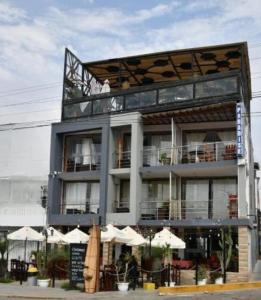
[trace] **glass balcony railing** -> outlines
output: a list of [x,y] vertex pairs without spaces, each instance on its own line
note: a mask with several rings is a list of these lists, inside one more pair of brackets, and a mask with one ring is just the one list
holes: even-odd
[[236,153],[236,145],[235,141],[221,141],[223,142],[207,143],[195,143],[183,146],[170,148],[158,148],[152,147],[151,149],[147,149],[143,151],[143,166],[147,167],[177,164],[195,163],[206,162],[211,162],[229,160],[234,160],[237,158]]
[[231,195],[225,200],[220,203],[220,199],[205,200],[192,199],[182,200],[162,201],[156,201],[149,199],[144,200],[140,204],[141,220],[165,220],[200,219],[217,219],[238,218],[238,212],[237,195]]
[[64,172],[72,172],[87,171],[100,170],[101,157],[101,153],[93,153],[95,154],[85,155],[74,155],[70,157],[64,158],[63,157],[64,166],[63,168]]
[[113,93],[101,93],[96,95],[86,96],[87,95],[77,96],[69,98],[63,102],[63,119],[77,118],[101,114],[127,111],[162,105],[171,104],[183,101],[195,100],[219,96],[230,95],[239,93],[238,82],[238,76],[229,74],[225,77],[214,79],[207,78],[201,79],[196,82],[188,83],[182,82],[174,83],[168,83],[163,86],[157,85],[159,86],[152,85],[147,87],[143,86],[139,88],[135,88]]

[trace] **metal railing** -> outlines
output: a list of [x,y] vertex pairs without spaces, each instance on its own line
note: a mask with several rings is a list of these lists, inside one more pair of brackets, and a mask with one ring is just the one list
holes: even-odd
[[[229,205],[229,201],[227,198],[227,204],[220,204],[219,199],[211,200],[185,200],[177,199],[179,200],[165,201],[154,201],[149,200],[143,201],[140,204],[141,220],[166,220],[170,219],[174,220],[191,219],[217,219],[232,218],[237,218],[237,212],[235,212],[235,208]],[[236,201],[236,208],[237,206],[237,199]]]
[[115,213],[128,213],[130,211],[129,207],[130,203],[129,199],[123,198],[124,199],[120,199],[120,201],[115,201],[113,211]]
[[70,157],[64,158],[63,159],[64,165],[63,170],[66,172],[74,172],[85,171],[100,170],[101,158],[101,154],[99,153],[92,153],[94,154],[86,155],[74,155]]
[[221,141],[223,142],[203,143],[195,143],[187,145],[170,148],[155,148],[147,149],[143,151],[143,166],[155,166],[168,165],[180,163],[181,164],[192,163],[209,162],[229,160],[234,160],[237,158],[236,151],[236,145],[235,141]]
[[99,200],[97,199],[91,199],[91,202],[90,200],[85,202],[79,203],[68,202],[68,203],[61,204],[60,209],[62,210],[60,210],[62,214],[95,214],[99,213]]
[[122,152],[115,152],[113,155],[113,162],[114,160],[113,168],[130,168],[131,164],[131,151],[124,151]]

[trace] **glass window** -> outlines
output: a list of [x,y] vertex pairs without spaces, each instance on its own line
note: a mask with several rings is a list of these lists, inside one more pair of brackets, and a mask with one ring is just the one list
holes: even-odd
[[130,109],[135,108],[144,107],[157,104],[156,103],[156,90],[152,91],[148,91],[139,93],[137,93],[126,95],[125,101],[125,105],[126,109]]
[[207,180],[188,180],[186,181],[185,192],[185,203],[183,203],[183,210],[187,219],[203,218],[206,219],[208,218],[208,210],[209,188],[209,181]]
[[99,205],[99,200],[100,184],[97,182],[65,182],[64,185],[64,192],[62,210],[63,214],[71,214],[92,213],[98,213]]
[[236,179],[216,179],[214,180],[213,181],[213,218],[228,218],[229,216],[229,195],[237,195],[237,184]]
[[123,108],[123,97],[121,96],[117,97],[112,97],[100,100],[95,100],[93,103],[93,114],[105,113],[110,112],[117,111],[121,111]]
[[77,171],[87,171],[99,169],[100,164],[101,138],[101,134],[88,134],[84,135],[79,135],[67,136],[65,140],[65,147],[64,151],[65,155],[64,164],[64,170],[68,172]]
[[235,77],[228,77],[230,78],[226,78],[208,81],[196,83],[196,98],[202,98],[212,96],[224,95],[234,93],[238,92],[237,91],[237,78]]
[[73,104],[63,106],[63,116],[65,119],[68,118],[72,118],[76,117],[87,116],[91,115],[91,102],[89,101],[85,102]]
[[166,103],[170,103],[175,101],[179,101],[188,100],[193,98],[193,85],[189,84],[191,85],[185,85],[168,88],[160,89],[159,92],[159,103],[161,104]]

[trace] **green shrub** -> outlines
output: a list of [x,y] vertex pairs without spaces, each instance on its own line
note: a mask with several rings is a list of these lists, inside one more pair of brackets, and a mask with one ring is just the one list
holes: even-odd
[[61,284],[61,288],[65,290],[82,290],[82,288],[76,285],[71,285],[69,281],[67,281]]
[[0,283],[9,283],[13,282],[13,280],[9,278],[0,278]]

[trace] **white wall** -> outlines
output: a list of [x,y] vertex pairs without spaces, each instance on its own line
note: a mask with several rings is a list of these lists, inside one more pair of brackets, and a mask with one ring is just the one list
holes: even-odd
[[29,128],[19,129],[19,127],[12,126],[6,127],[0,126],[0,177],[18,176],[39,177],[46,177],[49,172],[50,142],[50,136],[51,130],[50,126]]
[[47,185],[49,170],[50,142],[51,127],[40,123],[33,125],[33,128],[22,128],[26,125],[18,125],[0,126],[0,226],[8,227],[29,225],[30,226],[41,226],[45,225],[46,219],[46,214],[45,210],[41,205],[41,186]]

